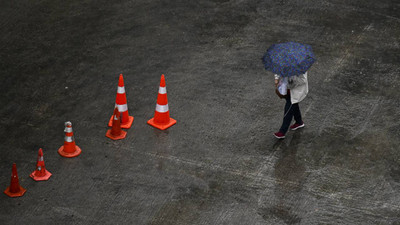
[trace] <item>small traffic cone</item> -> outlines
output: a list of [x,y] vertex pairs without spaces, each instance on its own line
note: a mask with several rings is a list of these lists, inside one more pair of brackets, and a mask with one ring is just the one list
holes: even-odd
[[[115,107],[118,107],[118,109],[121,114],[121,128],[128,129],[131,127],[133,122],[134,118],[133,116],[129,116],[128,109],[127,100],[125,91],[124,82],[122,74],[120,74],[119,79],[117,93],[115,105]],[[114,114],[110,119],[108,125],[110,127],[112,127],[113,120]]]
[[75,142],[72,129],[72,124],[69,120],[68,122],[65,122],[65,131],[64,129],[65,134],[64,145],[62,146],[58,149],[58,152],[61,156],[71,158],[71,157],[75,157],[81,154],[81,150],[75,143]]
[[38,157],[37,161],[36,170],[31,173],[30,176],[32,178],[36,181],[41,181],[48,180],[52,174],[48,171],[46,170],[44,161],[43,156],[43,152],[42,148],[40,148],[38,153]]
[[11,182],[9,188],[8,186],[4,193],[11,197],[19,197],[23,195],[26,191],[26,189],[25,189],[19,185],[19,179],[18,177],[16,163],[13,163],[12,170]]
[[114,110],[113,121],[112,125],[112,129],[109,129],[106,134],[106,136],[114,140],[124,139],[126,137],[127,133],[126,131],[121,130],[121,121],[120,114],[118,110],[118,108],[117,106]]
[[175,124],[176,124],[176,120],[170,118],[168,104],[166,87],[164,74],[162,74],[159,89],[156,107],[154,117],[146,122],[149,124],[159,129],[164,130],[170,127]]

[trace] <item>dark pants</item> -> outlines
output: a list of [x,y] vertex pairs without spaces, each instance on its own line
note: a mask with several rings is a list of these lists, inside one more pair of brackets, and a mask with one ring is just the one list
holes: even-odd
[[283,133],[284,134],[287,132],[293,117],[298,125],[303,123],[302,119],[301,114],[298,103],[292,104],[291,101],[290,93],[288,93],[285,98],[286,100],[286,102],[284,110],[284,116],[282,125],[279,131]]

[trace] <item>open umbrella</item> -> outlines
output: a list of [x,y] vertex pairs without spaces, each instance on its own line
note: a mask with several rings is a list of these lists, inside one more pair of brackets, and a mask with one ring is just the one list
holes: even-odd
[[293,42],[286,42],[288,43],[275,44],[271,45],[263,56],[262,60],[264,64],[266,70],[271,71],[274,73],[284,77],[288,77],[303,74],[311,67],[315,60],[314,54],[310,45]]

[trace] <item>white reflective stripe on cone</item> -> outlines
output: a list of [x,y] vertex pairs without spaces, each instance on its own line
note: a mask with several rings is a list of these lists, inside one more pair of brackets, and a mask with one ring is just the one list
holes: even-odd
[[68,142],[73,142],[73,137],[71,136],[65,136],[65,141]]
[[168,112],[169,108],[168,110],[168,104],[164,105],[162,105],[156,104],[156,111],[162,113]]
[[118,107],[118,111],[121,113],[127,111],[128,109],[128,108],[127,104],[120,105],[116,104],[115,103],[115,107]]
[[159,94],[166,94],[167,93],[166,88],[167,87],[161,87],[160,85],[159,90]]
[[123,87],[119,87],[118,85],[117,93],[120,94],[124,94],[125,92],[125,88]]
[[65,127],[64,132],[71,133],[72,131],[72,127]]
[[41,156],[40,158],[39,156],[39,161],[43,161],[43,156]]
[[118,116],[117,118],[115,114],[114,116],[114,120],[118,120]]

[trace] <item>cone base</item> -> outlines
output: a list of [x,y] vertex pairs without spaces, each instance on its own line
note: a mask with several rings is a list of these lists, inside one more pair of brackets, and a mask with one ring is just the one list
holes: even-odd
[[75,157],[81,154],[81,149],[76,145],[75,144],[76,148],[75,152],[69,153],[64,151],[64,146],[61,146],[58,150],[58,152],[61,156],[69,158]]
[[[128,122],[124,123],[121,123],[121,128],[125,129],[129,129],[131,127],[134,120],[134,117],[133,116],[129,116],[129,118]],[[115,115],[112,115],[109,121],[108,126],[111,127],[112,127],[113,116]]]
[[162,124],[156,123],[154,122],[154,118],[151,119],[147,121],[148,124],[161,130],[164,130],[174,125],[177,121],[174,119],[170,118],[170,121],[168,123]]
[[10,197],[18,197],[23,196],[26,191],[26,189],[24,189],[24,188],[20,186],[20,191],[16,193],[14,193],[10,192],[10,187],[6,187],[8,188],[3,192]]
[[37,171],[32,172],[30,175],[30,177],[36,181],[43,181],[48,180],[51,176],[52,174],[48,171],[46,169],[46,172],[44,176],[35,176],[35,172]]
[[124,139],[126,137],[127,133],[126,131],[121,130],[121,134],[117,136],[112,135],[111,133],[111,129],[109,129],[106,134],[106,138],[107,137],[113,140],[117,140]]

